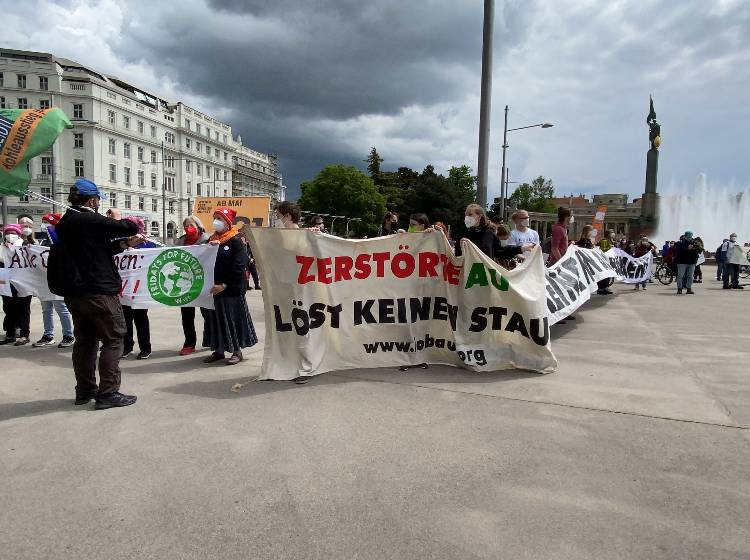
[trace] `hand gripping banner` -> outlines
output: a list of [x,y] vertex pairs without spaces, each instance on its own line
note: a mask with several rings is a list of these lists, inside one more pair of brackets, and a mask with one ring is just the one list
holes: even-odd
[[551,349],[543,264],[540,249],[535,250],[528,262],[510,272],[498,266],[469,242],[462,257],[455,257],[442,232],[397,235],[367,240],[346,240],[307,230],[252,228],[250,232],[251,247],[261,266],[266,325],[265,349],[261,379],[289,379],[349,368],[399,366],[425,363],[453,365],[479,372],[513,367],[542,372],[554,371],[557,363]]

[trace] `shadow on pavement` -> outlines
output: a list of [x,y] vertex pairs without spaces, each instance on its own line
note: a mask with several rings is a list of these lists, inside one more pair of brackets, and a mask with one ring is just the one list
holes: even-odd
[[[223,379],[212,381],[200,381],[183,383],[166,387],[160,387],[160,391],[171,393],[218,399],[231,399],[260,396],[266,394],[287,390],[302,390],[307,387],[345,383],[357,379],[329,376],[322,374],[311,379],[307,385],[298,385],[291,381],[259,381],[250,376],[246,376],[230,379]],[[235,393],[232,388],[238,384],[243,386]]]
[[66,399],[58,399],[34,401],[4,404],[0,406],[0,421],[4,421],[21,417],[36,416],[57,412],[73,410],[77,408],[83,410],[87,407],[74,407],[72,398]]

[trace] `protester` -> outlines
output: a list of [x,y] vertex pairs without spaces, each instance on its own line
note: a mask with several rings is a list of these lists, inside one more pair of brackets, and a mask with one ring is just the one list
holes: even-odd
[[310,221],[311,228],[314,228],[322,233],[328,233],[325,226],[323,218],[318,215],[314,215]]
[[[139,349],[137,360],[144,360],[149,358],[152,350],[150,336],[150,324],[148,316],[148,309],[135,309],[130,306],[123,305],[123,312],[126,324],[126,334],[124,340],[124,348],[121,358],[127,358],[133,352],[134,346],[134,326],[136,332]],[[138,234],[145,235],[145,224],[143,220],[136,216],[127,216],[123,219],[135,223],[138,227]],[[147,241],[138,246],[139,249],[154,248],[158,246],[152,242]],[[107,211],[109,216],[111,211]]]
[[[10,284],[11,296],[2,295],[4,313],[3,328],[5,335],[5,339],[0,341],[0,345],[14,344],[16,346],[21,346],[30,343],[30,310],[31,296],[20,297],[15,287]],[[0,258],[3,267],[10,267],[11,261],[18,248],[23,246],[24,242],[22,237],[24,228],[19,224],[9,224],[4,227],[3,243],[0,249]]]
[[410,217],[408,232],[412,233],[419,232],[423,232],[430,227],[430,223],[428,218],[426,214],[422,213],[414,213]]
[[[697,262],[694,270],[693,283],[702,283],[702,279],[703,275],[702,272],[701,263]],[[704,243],[700,237],[698,237],[694,240],[702,247],[704,247]],[[705,247],[700,253],[698,257],[699,262],[701,260],[705,261],[705,258],[701,259],[701,257],[705,255]]]
[[[175,246],[191,246],[204,244],[208,242],[209,237],[201,220],[196,215],[190,215],[184,219],[182,225],[185,233],[175,241]],[[186,356],[195,352],[197,341],[197,335],[195,325],[195,321],[196,307],[184,306],[180,308],[182,325],[184,337],[184,343],[179,352],[179,356]],[[200,308],[201,315],[205,318],[205,310]]]
[[582,230],[580,237],[576,244],[579,247],[590,249],[594,249],[594,242],[596,238],[596,232],[592,225],[585,225]]
[[500,241],[492,228],[483,208],[476,204],[470,204],[466,207],[464,223],[467,229],[465,234],[459,238],[455,248],[457,257],[462,255],[462,248],[461,244],[463,239],[468,239],[473,243],[485,254],[492,259],[497,261],[505,259],[509,259],[521,254],[525,251],[532,251],[533,245],[529,244],[522,246],[501,246]]
[[[41,300],[42,313],[44,330],[43,336],[39,340],[32,344],[33,347],[43,347],[55,345],[54,330],[54,312],[56,312],[60,321],[63,337],[61,341],[58,345],[58,348],[66,348],[72,346],[74,342],[72,318],[70,313],[63,299]],[[42,216],[42,228],[47,237],[40,242],[41,246],[49,247],[57,241],[55,227],[59,221],[62,215],[58,213],[49,213]]]
[[568,234],[567,230],[569,225],[575,222],[569,209],[564,207],[558,207],[558,218],[557,223],[552,226],[552,236],[550,250],[549,266],[553,264],[561,259],[567,251],[568,243]]
[[[510,239],[508,244],[514,246],[521,246],[531,244],[535,246],[540,244],[540,239],[538,233],[529,227],[530,222],[528,210],[519,209],[513,213],[511,217],[514,224],[514,228],[510,234]],[[524,252],[523,257],[528,258],[531,253],[530,252]]]
[[18,219],[18,223],[22,229],[22,234],[21,234],[23,245],[25,246],[37,244],[33,229],[34,225],[33,218],[28,215],[21,215]]
[[275,226],[288,229],[299,229],[300,210],[297,204],[287,201],[283,201],[277,205],[275,213],[276,216],[275,221]]
[[441,221],[438,221],[433,224],[433,229],[437,230],[442,232],[447,240],[450,246],[452,251],[455,251],[455,242],[450,236],[448,227]]
[[[214,310],[206,310],[203,345],[211,348],[212,354],[204,359],[204,363],[211,363],[225,358],[225,353],[228,352],[232,355],[224,361],[228,365],[234,365],[243,361],[242,349],[252,346],[258,342],[245,298],[246,286],[244,275],[247,263],[247,253],[245,245],[239,236],[239,228],[233,227],[236,211],[230,208],[218,208],[213,216],[214,233],[208,242],[218,246],[214,275],[214,285],[211,292],[214,297]],[[290,203],[282,202],[277,209],[278,219],[283,223],[296,223],[299,219],[299,209]]]
[[744,286],[739,286],[739,276],[740,266],[747,262],[744,249],[737,243],[737,234],[732,233],[727,244],[727,256],[726,267],[723,278],[723,289],[744,289]]
[[[512,232],[503,223],[496,225],[496,233],[500,246],[502,252],[507,247],[515,247],[511,244],[512,240]],[[513,256],[506,258],[498,258],[497,261],[500,265],[508,270],[514,269],[518,264],[520,256]]]
[[678,243],[673,248],[675,260],[677,267],[677,295],[683,294],[683,289],[687,289],[687,294],[694,294],[692,287],[694,269],[698,259],[699,254],[703,251],[703,247],[697,244],[693,239],[693,232],[687,230]]
[[[633,256],[637,258],[641,257],[650,253],[654,256],[656,256],[656,246],[652,243],[649,240],[646,236],[643,236],[640,241],[638,245],[634,249]],[[644,291],[647,289],[648,279],[642,282],[635,285],[634,290],[638,292],[641,287]]]
[[[614,231],[609,230],[605,230],[602,238],[599,243],[599,247],[602,252],[606,252],[615,247],[615,240],[616,236]],[[614,280],[610,278],[606,278],[597,282],[597,295],[611,295],[614,293],[608,288]]]
[[670,241],[665,241],[661,251],[662,251],[662,258],[666,257],[668,252],[669,252],[671,245],[670,246]]
[[[65,302],[73,317],[75,340],[72,357],[76,380],[76,405],[83,405],[95,397],[97,409],[128,406],[136,402],[136,396],[120,393],[121,374],[119,364],[126,328],[119,296],[122,281],[111,256],[145,241],[144,237],[138,234],[138,226],[133,222],[120,219],[119,211],[115,210],[110,218],[98,214],[102,193],[94,183],[80,178],[71,189],[68,201],[73,206],[63,215],[55,230],[59,241],[50,250],[48,265],[48,281],[53,292],[65,296]],[[99,352],[99,386],[96,381],[96,360]]]
[[396,213],[389,212],[385,214],[379,233],[380,236],[385,236],[394,234],[399,233],[398,221],[399,219]]
[[729,239],[724,238],[720,246],[716,250],[715,255],[715,259],[717,266],[716,281],[722,281],[726,265],[728,253],[728,247]]

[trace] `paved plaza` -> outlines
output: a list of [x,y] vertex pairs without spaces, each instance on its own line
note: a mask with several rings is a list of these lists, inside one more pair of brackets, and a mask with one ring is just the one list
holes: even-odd
[[[448,367],[425,370],[363,369],[321,375],[302,387],[289,382],[252,382],[260,369],[264,329],[261,295],[247,294],[261,343],[245,353],[246,361],[234,367],[201,364],[205,352],[184,359],[175,355],[182,342],[179,312],[162,309],[150,312],[154,353],[148,361],[123,361],[123,390],[139,395],[135,407],[102,411],[72,405],[73,379],[68,350],[1,347],[0,352],[0,556],[4,559],[427,559],[749,559],[750,547],[750,289],[723,291],[708,267],[703,284],[695,285],[696,295],[675,296],[675,288],[652,284],[645,293],[617,284],[614,297],[595,297],[567,324],[553,327],[553,349],[561,363],[557,373],[544,376],[517,371],[475,374]],[[32,337],[41,336],[41,312],[37,301],[32,310]]]

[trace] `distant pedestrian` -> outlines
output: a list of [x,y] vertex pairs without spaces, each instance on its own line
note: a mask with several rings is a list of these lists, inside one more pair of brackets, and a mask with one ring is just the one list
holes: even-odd
[[745,289],[739,283],[739,276],[740,266],[747,262],[745,251],[737,242],[737,235],[732,233],[727,244],[727,257],[726,268],[723,279],[723,289]]
[[[14,344],[16,346],[21,346],[30,343],[30,312],[31,296],[20,296],[12,282],[10,286],[11,296],[2,295],[4,316],[3,323],[3,329],[5,333],[5,339],[0,341],[0,345]],[[0,264],[4,267],[10,267],[11,261],[19,248],[23,246],[24,242],[22,238],[24,228],[19,224],[9,224],[4,227],[2,247],[0,245]]]
[[558,218],[556,222],[552,227],[551,254],[550,252],[549,264],[551,265],[563,258],[567,250],[568,244],[568,228],[570,224],[574,223],[574,218],[572,217],[570,209],[563,207],[559,207],[557,214]]
[[715,255],[715,259],[717,266],[716,280],[719,281],[723,280],[724,271],[726,266],[727,258],[728,245],[729,239],[724,238],[720,246],[716,250]]
[[687,294],[694,294],[692,288],[694,269],[699,256],[704,248],[694,240],[693,232],[687,230],[678,243],[676,243],[673,249],[675,254],[675,262],[677,266],[677,294],[681,295],[686,288]]

